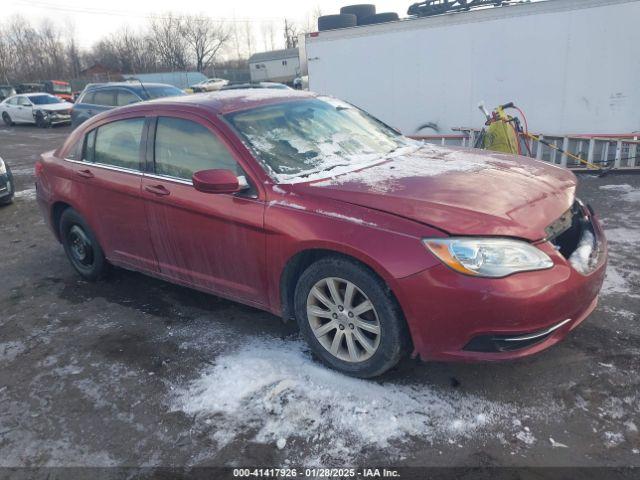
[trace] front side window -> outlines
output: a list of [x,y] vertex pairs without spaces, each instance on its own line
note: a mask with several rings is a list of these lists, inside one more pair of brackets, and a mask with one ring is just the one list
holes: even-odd
[[78,103],[91,104],[95,104],[95,93],[93,92],[87,92]]
[[99,90],[95,92],[93,104],[97,105],[106,106],[115,106],[115,96],[113,90]]
[[237,164],[224,144],[207,128],[193,121],[178,118],[166,117],[159,117],[156,130],[155,149],[155,174],[187,180],[191,180],[193,173],[203,170],[214,169],[229,169],[235,173],[239,172]]
[[124,106],[141,101],[139,97],[130,91],[125,89],[121,89],[117,91],[117,106]]
[[225,118],[238,130],[241,135],[253,148],[268,172],[279,181],[286,181],[291,178],[305,177],[318,172],[328,171],[338,166],[356,166],[384,159],[389,154],[401,147],[410,145],[412,141],[404,137],[382,123],[353,106],[331,98],[311,98],[302,100],[290,101],[227,114]]
[[[134,118],[114,122],[103,125],[92,131],[87,139],[87,149],[86,160],[101,164],[136,170],[140,170],[140,148],[143,128],[145,122],[144,118]],[[90,137],[93,133],[94,137]]]
[[146,86],[144,90],[149,99],[155,99],[159,98],[177,96],[181,96],[186,95],[184,91],[172,86]]

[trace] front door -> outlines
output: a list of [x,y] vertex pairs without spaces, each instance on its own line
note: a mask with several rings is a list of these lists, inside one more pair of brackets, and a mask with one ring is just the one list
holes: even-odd
[[193,172],[209,169],[228,169],[240,174],[244,174],[228,144],[206,120],[186,114],[173,114],[165,116],[158,116],[155,128],[149,135],[154,151],[151,171],[143,176],[142,194],[146,201],[147,217],[153,245],[162,275],[184,284],[256,305],[266,305],[264,265],[265,259],[265,234],[263,229],[264,203],[249,191],[242,194],[213,194],[200,192],[194,189],[191,180]]

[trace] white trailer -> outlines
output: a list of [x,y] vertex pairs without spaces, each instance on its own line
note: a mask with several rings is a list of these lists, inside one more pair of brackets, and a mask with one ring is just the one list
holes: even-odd
[[292,48],[288,49],[278,50],[256,53],[251,56],[248,61],[249,65],[251,81],[256,82],[267,81],[276,82],[291,83],[300,72],[299,54],[297,49]]
[[310,90],[339,97],[365,109],[409,135],[416,134],[420,126],[430,123],[436,124],[442,134],[458,127],[481,127],[484,120],[476,106],[483,100],[489,108],[512,101],[522,108],[528,116],[530,130],[562,136],[571,134],[600,135],[606,134],[625,135],[640,131],[640,0],[550,0],[541,2],[495,8],[308,34],[300,48],[301,64],[308,69]]

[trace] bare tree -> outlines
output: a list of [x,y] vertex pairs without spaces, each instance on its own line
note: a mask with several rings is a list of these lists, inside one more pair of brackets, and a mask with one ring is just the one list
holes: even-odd
[[188,66],[186,42],[182,34],[183,26],[183,19],[170,13],[162,17],[155,17],[150,20],[150,35],[153,46],[163,66],[170,70],[183,70]]
[[272,20],[267,22],[263,22],[261,26],[261,31],[263,39],[264,50],[276,50],[276,39],[275,41],[276,33],[276,25]]
[[221,50],[225,47],[231,36],[231,30],[222,22],[214,22],[210,17],[196,16],[186,16],[182,18],[182,27],[181,32],[195,62],[195,67],[199,72],[203,72],[213,64]]
[[285,18],[284,23],[284,32],[285,48],[296,48],[298,43],[298,34],[300,33],[298,27],[295,25],[296,24]]
[[249,21],[244,21],[244,39],[246,44],[247,52],[247,56],[251,56],[253,52],[253,38],[254,34],[252,26]]

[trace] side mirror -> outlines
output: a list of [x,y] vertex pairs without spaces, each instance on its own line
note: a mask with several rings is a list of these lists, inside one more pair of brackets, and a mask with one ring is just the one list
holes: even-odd
[[195,189],[205,193],[235,193],[242,190],[237,176],[231,170],[223,169],[212,169],[195,172],[192,176],[192,181]]

